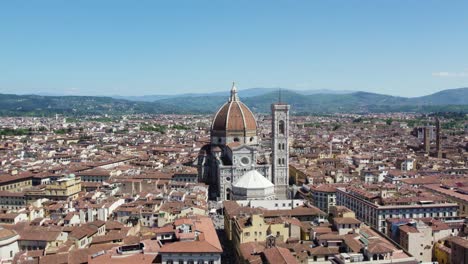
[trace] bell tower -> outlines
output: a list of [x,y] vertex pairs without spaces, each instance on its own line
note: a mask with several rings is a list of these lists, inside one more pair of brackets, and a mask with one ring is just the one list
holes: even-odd
[[275,191],[277,199],[287,199],[289,180],[289,149],[288,145],[289,129],[289,112],[290,106],[280,101],[271,105],[272,117],[272,181],[275,186]]

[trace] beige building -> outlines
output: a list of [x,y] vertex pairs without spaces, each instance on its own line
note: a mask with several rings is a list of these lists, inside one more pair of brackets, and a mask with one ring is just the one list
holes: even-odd
[[335,218],[335,217],[352,218],[356,218],[356,217],[355,213],[351,210],[344,206],[331,206],[329,210],[329,215],[330,215]]
[[430,262],[432,258],[432,228],[428,226],[421,221],[418,221],[415,226],[403,225],[399,227],[400,231],[400,245],[406,250],[414,256],[418,261],[423,262]]

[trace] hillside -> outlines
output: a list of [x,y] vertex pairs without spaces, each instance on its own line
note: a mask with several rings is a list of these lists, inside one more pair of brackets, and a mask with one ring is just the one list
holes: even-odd
[[[468,88],[446,90],[429,96],[412,98],[398,97],[365,92],[357,92],[341,94],[327,94],[323,93],[306,95],[287,90],[282,91],[282,101],[291,104],[293,113],[323,113],[346,112],[421,112],[448,111],[457,111],[468,112],[468,102],[466,102],[468,95]],[[189,105],[194,108],[203,107],[209,112],[214,112],[227,100],[227,96],[223,97],[217,96],[207,96],[205,97],[175,98],[158,101],[168,105]],[[271,103],[278,101],[278,91],[263,94],[263,95],[248,97],[241,97],[241,100],[255,112],[269,112]],[[451,97],[464,97],[456,100]]]
[[[154,102],[133,101],[108,97],[78,96],[48,96],[0,94],[0,115],[7,116],[51,116],[57,113],[71,116],[112,114],[124,114],[147,113],[151,114],[164,113],[214,113],[227,99],[229,95],[220,95],[215,93],[215,95],[196,96],[192,94],[159,99]],[[292,112],[297,114],[351,112],[359,113],[368,112],[428,112],[451,111],[468,113],[468,88],[446,90],[426,96],[411,98],[400,97],[364,92],[340,93],[331,94],[325,93],[305,94],[295,91],[285,90],[281,91],[282,101],[289,103],[292,107]],[[270,90],[266,93],[254,88],[250,93],[251,96],[241,97],[241,100],[255,112],[269,113],[270,109],[270,104],[278,101],[278,91]]]
[[455,105],[468,105],[468,88],[459,88],[457,89],[449,89],[438,92],[430,95],[414,98],[412,98],[412,101],[421,105],[448,105],[446,104]]
[[144,102],[135,102],[124,100],[115,99],[108,97],[76,96],[50,96],[0,94],[0,115],[5,116],[51,116],[57,114],[61,114],[70,116],[116,114],[149,113],[179,113],[180,109],[169,105],[148,103]]
[[[120,96],[116,95],[110,97],[117,99],[121,99],[133,101],[155,102],[156,101],[169,99],[180,98],[207,97],[225,97],[229,96],[229,90],[224,91],[207,93],[189,93],[174,95],[155,95],[133,96]],[[304,95],[321,94],[346,94],[353,93],[353,91],[341,90],[329,90],[325,89],[313,90],[293,90],[282,88],[250,88],[244,89],[238,91],[240,97],[244,98],[264,95],[270,93],[278,93],[279,89],[292,91],[293,92]]]

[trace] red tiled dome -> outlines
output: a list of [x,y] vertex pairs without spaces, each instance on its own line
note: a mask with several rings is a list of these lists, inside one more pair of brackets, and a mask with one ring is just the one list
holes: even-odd
[[234,85],[231,91],[230,100],[221,107],[216,114],[213,121],[212,126],[213,131],[240,132],[256,132],[257,126],[255,118],[253,114],[247,106],[240,101],[237,95],[237,91]]
[[218,131],[252,131],[257,129],[256,121],[251,111],[246,105],[241,102],[237,101],[232,101],[223,105],[217,113],[215,117],[213,122],[212,129]]

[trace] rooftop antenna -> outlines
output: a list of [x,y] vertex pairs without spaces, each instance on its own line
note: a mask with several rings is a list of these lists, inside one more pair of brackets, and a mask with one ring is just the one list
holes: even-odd
[[281,92],[281,88],[279,88],[279,95],[278,102],[281,103],[281,94],[282,96]]

